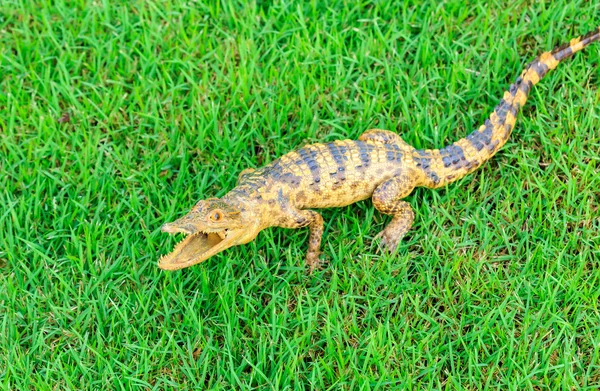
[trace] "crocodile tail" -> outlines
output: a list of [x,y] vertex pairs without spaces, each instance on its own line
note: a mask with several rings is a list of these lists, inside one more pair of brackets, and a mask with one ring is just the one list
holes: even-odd
[[532,86],[538,83],[548,72],[556,67],[559,62],[569,57],[595,41],[600,40],[600,27],[585,36],[573,39],[567,44],[563,45],[541,55],[528,65],[517,79],[504,94],[503,98],[499,104],[481,127],[458,141],[441,149],[427,150],[414,150],[413,159],[417,169],[422,171],[422,185],[431,188],[441,187],[459,179],[475,170],[492,157],[507,141],[515,125],[517,113],[526,102]]

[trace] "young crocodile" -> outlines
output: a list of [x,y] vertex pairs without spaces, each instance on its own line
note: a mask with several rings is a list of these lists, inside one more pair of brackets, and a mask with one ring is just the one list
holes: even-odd
[[572,39],[570,43],[544,53],[529,64],[505,94],[500,103],[481,127],[462,139],[441,149],[419,150],[409,145],[393,132],[376,129],[365,132],[356,140],[335,141],[327,144],[313,144],[282,156],[262,168],[244,170],[239,176],[237,186],[220,199],[214,198],[199,201],[186,216],[162,226],[163,232],[188,234],[185,239],[159,261],[159,267],[168,270],[180,269],[199,263],[231,246],[248,243],[254,239],[260,231],[268,227],[300,228],[308,226],[310,230],[309,246],[306,259],[311,271],[319,264],[319,251],[323,230],[323,220],[320,214],[308,208],[342,207],[371,197],[375,208],[385,214],[393,215],[392,220],[379,235],[382,243],[388,250],[394,251],[413,223],[414,213],[409,203],[402,201],[416,187],[439,188],[457,180],[474,171],[493,156],[507,141],[514,127],[518,111],[525,103],[532,87],[561,61],[600,38],[600,27],[583,37]]

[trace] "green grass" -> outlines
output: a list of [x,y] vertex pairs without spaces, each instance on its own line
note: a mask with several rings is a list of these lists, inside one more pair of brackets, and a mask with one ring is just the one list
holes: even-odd
[[432,1],[418,3],[331,1],[293,2],[163,1],[3,0],[0,5],[0,384],[5,390],[106,389],[338,390],[413,389],[521,390],[598,389],[600,378],[600,47],[597,43],[559,67],[536,87],[509,143],[479,171],[439,191],[419,189],[408,198],[417,213],[416,224],[395,255],[381,255],[372,239],[390,218],[375,212],[370,202],[325,211],[324,268],[307,276],[304,260],[308,230],[268,229],[249,245],[234,248],[199,265],[173,274],[157,269],[157,258],[171,249],[176,239],[158,231],[161,224],[182,215],[199,199],[226,194],[243,168],[258,166],[308,142],[355,138],[371,127],[394,129],[415,147],[440,147],[465,135],[484,121],[523,67],[538,54],[600,25],[600,5],[585,0],[529,1]]

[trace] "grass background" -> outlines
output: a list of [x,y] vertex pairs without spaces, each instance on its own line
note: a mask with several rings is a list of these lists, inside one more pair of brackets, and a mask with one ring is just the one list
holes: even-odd
[[416,389],[521,390],[596,389],[600,383],[600,139],[599,44],[563,64],[536,87],[508,144],[478,172],[440,191],[418,189],[409,199],[416,211],[416,224],[395,256],[381,255],[372,239],[390,218],[376,213],[369,201],[325,211],[324,268],[308,277],[303,263],[308,230],[267,229],[253,243],[227,251],[201,265],[172,274],[156,268],[158,256],[170,250],[176,239],[159,232],[160,225],[185,213],[198,199],[221,195],[234,186],[239,170],[261,165],[308,142],[354,138],[373,126],[395,130],[416,147],[440,147],[467,134],[486,118],[524,66],[539,53],[600,26],[600,5],[590,1],[360,1],[298,2],[128,1],[3,0],[0,4],[0,382],[6,390],[105,389],[305,389],[334,390]]

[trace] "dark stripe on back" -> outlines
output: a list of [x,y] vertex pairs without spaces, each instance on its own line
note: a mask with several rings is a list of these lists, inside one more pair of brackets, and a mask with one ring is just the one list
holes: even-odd
[[515,85],[517,89],[523,91],[528,96],[533,84],[531,80],[525,80],[520,76],[519,76],[514,84]]
[[568,42],[554,48],[551,52],[553,54],[555,54],[562,51],[569,50],[572,55],[572,50],[570,42]]
[[300,185],[302,178],[296,175],[290,170],[289,165],[281,165],[281,159],[278,159],[269,166],[265,166],[271,170],[267,173],[271,175],[270,177],[278,181],[292,186],[292,187]]
[[552,53],[553,57],[557,60],[560,61],[573,55],[573,50],[569,42],[553,50]]
[[527,70],[532,70],[536,72],[539,78],[540,79],[544,77],[547,73],[549,69],[547,65],[539,60],[539,58],[536,58],[527,68]]
[[440,183],[440,179],[438,175],[431,169],[431,162],[432,158],[430,153],[424,150],[419,150],[415,151],[421,156],[420,157],[414,156],[413,159],[417,168],[420,168],[425,174],[433,183],[436,187]]
[[318,151],[312,149],[308,146],[303,148],[302,148],[297,151],[301,158],[302,159],[300,163],[306,165],[309,169],[312,175],[313,182],[312,185],[318,187],[321,180],[320,166],[319,165],[315,158],[318,153]]
[[493,134],[493,125],[489,119],[486,119],[485,124],[485,129],[482,131],[476,130],[469,134],[466,138],[473,146],[477,151],[481,151],[485,146],[490,146]]
[[386,149],[386,161],[391,162],[395,161],[399,163],[402,161],[403,154],[399,146],[399,145],[395,144],[387,144],[385,145]]
[[466,166],[467,161],[463,150],[460,146],[455,144],[452,144],[442,149],[441,148],[440,153],[442,156],[442,160],[445,168],[453,167],[459,169]]
[[359,156],[360,160],[360,164],[356,166],[356,169],[362,171],[366,169],[370,166],[372,158],[371,155],[374,149],[374,146],[358,140],[353,140],[354,143],[357,149]]
[[284,168],[281,164],[281,158],[278,158],[266,166],[261,170],[264,176],[265,175],[269,175],[273,178],[278,179],[283,174]]
[[330,143],[325,145],[328,150],[336,164],[336,170],[330,172],[330,176],[335,177],[336,183],[339,181],[343,181],[347,178],[345,173],[346,169],[345,163],[347,159],[345,155],[348,149],[344,146],[340,145],[339,146],[334,143]]
[[346,151],[346,148],[340,147],[339,147],[334,143],[329,143],[325,145],[328,149],[338,168],[339,167],[343,167],[344,165],[345,156],[344,155]]
[[506,120],[506,116],[507,112],[511,109],[512,105],[508,103],[503,99],[502,99],[500,103],[496,107],[494,111],[499,121],[499,123],[503,123]]

